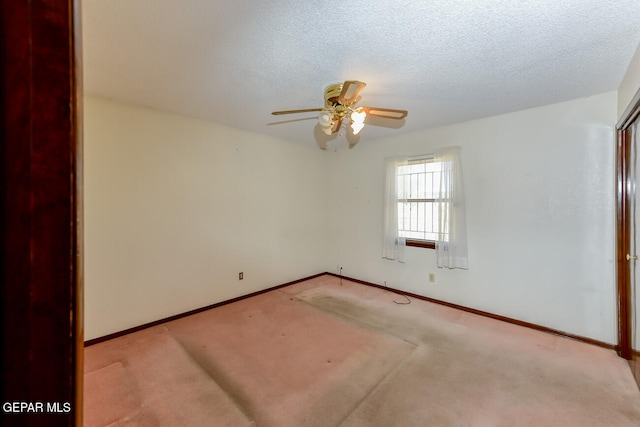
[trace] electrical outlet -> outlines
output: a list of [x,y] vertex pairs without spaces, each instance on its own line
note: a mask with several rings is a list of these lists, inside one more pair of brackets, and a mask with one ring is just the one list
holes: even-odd
[[435,274],[433,273],[429,273],[429,282],[431,283],[435,283]]
[[243,272],[239,272],[238,276],[239,280],[243,280]]

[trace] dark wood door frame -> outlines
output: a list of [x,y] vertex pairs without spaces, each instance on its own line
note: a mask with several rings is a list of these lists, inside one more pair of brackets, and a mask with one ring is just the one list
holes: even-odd
[[631,359],[631,321],[630,276],[626,256],[630,251],[629,243],[630,227],[630,215],[628,203],[630,187],[629,183],[628,168],[630,160],[630,146],[629,129],[617,129],[616,153],[617,163],[616,167],[617,183],[616,193],[617,205],[617,284],[618,320],[618,342],[617,351],[620,356],[626,359]]
[[631,127],[636,121],[640,115],[640,91],[638,91],[616,125],[616,189],[617,243],[617,292],[618,314],[618,344],[617,349],[619,356],[631,361],[633,355],[632,346],[632,318],[631,314],[633,307],[629,262],[625,257],[630,254],[631,212],[631,207],[629,203],[633,184],[629,175],[629,166],[633,160],[631,156]]
[[[0,258],[0,298],[2,322],[2,346],[0,353],[2,376],[0,392],[2,425],[21,426],[66,426],[82,424],[82,260],[81,105],[79,45],[79,0],[0,0],[0,58],[2,123],[0,129],[0,160],[2,167],[0,178],[0,235],[2,244]],[[15,402],[33,403],[32,407],[15,406]]]

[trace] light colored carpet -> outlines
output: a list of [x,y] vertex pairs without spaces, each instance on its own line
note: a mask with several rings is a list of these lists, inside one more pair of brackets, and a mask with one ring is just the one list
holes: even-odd
[[329,276],[323,276],[89,347],[85,350],[84,426],[138,425],[143,426],[435,426],[478,427],[495,426],[640,426],[640,395],[627,364],[612,351],[418,300],[404,306],[394,302],[406,302],[403,296]]

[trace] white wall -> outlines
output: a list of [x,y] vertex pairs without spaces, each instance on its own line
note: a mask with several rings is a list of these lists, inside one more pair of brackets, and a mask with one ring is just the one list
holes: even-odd
[[[616,121],[616,92],[382,140],[360,143],[353,149],[343,148],[329,153],[328,171],[329,247],[327,270],[337,273],[340,265],[344,275],[404,290],[610,343],[616,341],[614,269],[614,125]],[[462,151],[468,211],[469,271],[436,269],[434,250],[408,247],[406,264],[385,260],[381,258],[383,158],[396,154],[418,155],[449,145],[461,145]],[[436,274],[436,283],[427,282],[430,271]]]
[[[327,151],[274,139],[176,115],[94,97],[85,99],[85,336],[90,339],[324,271],[338,272],[339,265],[345,275],[389,286],[608,342],[615,343],[614,240],[614,151],[613,126],[617,119],[616,92],[377,141],[363,141],[354,147]],[[408,247],[406,264],[381,259],[383,158],[395,154],[420,154],[447,145],[462,145],[467,197],[470,270],[437,270],[433,250]],[[428,283],[428,273],[436,273],[436,284]],[[244,271],[245,280],[237,281],[237,272]]]
[[618,118],[622,116],[623,113],[640,87],[640,45],[639,45],[628,67],[625,75],[618,89]]
[[[326,249],[326,155],[315,146],[307,147],[176,115],[94,97],[85,97],[85,340],[94,338],[324,271]],[[244,281],[238,281],[239,271],[244,271]]]

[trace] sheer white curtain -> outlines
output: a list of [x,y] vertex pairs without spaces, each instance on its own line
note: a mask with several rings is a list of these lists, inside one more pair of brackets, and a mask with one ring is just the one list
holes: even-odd
[[438,235],[436,241],[436,249],[437,263],[438,267],[468,269],[466,226],[465,201],[460,147],[446,147],[434,153],[434,161],[441,163],[442,167],[440,174],[440,199],[437,203],[437,210],[439,217]]
[[408,161],[407,156],[399,156],[385,159],[386,165],[386,169],[384,193],[384,213],[383,236],[383,258],[394,260],[401,262],[405,262],[405,238],[399,236],[398,229],[398,176],[397,171],[399,166],[406,165]]

